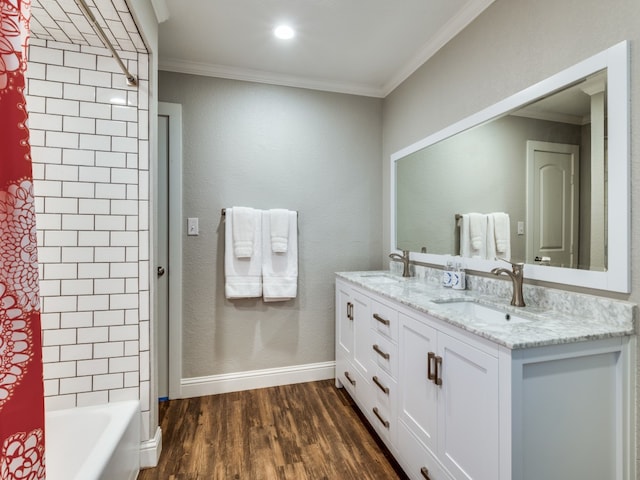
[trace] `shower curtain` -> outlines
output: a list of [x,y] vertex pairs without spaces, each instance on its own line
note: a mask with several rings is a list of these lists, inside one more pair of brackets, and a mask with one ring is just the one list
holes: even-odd
[[30,0],[0,0],[0,480],[36,480],[45,478],[44,455],[44,408],[38,275],[32,169],[28,130],[25,124],[27,117],[24,94],[27,44],[29,34]]

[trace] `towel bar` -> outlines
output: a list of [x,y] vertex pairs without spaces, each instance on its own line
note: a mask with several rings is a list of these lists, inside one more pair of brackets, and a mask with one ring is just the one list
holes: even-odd
[[[222,208],[221,211],[221,216],[226,216],[226,208]],[[296,210],[296,214],[298,213]]]

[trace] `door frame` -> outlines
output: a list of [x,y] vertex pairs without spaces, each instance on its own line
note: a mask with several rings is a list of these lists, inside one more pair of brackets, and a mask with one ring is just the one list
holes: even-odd
[[578,230],[580,210],[579,203],[579,146],[571,144],[558,143],[530,140],[526,141],[526,228],[525,255],[526,263],[533,263],[533,223],[534,215],[533,211],[534,207],[532,199],[534,192],[534,165],[535,151],[544,151],[558,153],[571,154],[571,168],[572,172],[571,187],[572,188],[571,197],[572,204],[571,209],[571,226],[570,230],[571,234],[572,263],[577,266],[579,253],[578,236]]
[[169,399],[175,399],[182,398],[181,384],[182,366],[182,219],[182,108],[180,104],[158,102],[158,116],[168,116],[169,140],[168,157],[168,171],[169,193],[168,215],[169,245],[168,254],[170,261],[167,271],[169,276],[168,341],[168,377]]

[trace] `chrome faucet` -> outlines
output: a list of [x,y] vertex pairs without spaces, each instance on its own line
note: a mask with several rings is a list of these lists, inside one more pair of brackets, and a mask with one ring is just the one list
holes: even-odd
[[402,277],[411,277],[410,267],[409,260],[410,262],[409,255],[409,250],[402,250],[402,255],[395,253],[389,254],[389,258],[402,261],[403,265],[403,272]]
[[524,307],[525,305],[523,294],[523,283],[524,277],[523,272],[524,263],[513,263],[503,259],[498,259],[509,263],[512,267],[511,271],[505,268],[492,268],[491,273],[498,276],[502,274],[508,275],[512,281],[513,286],[513,290],[511,302],[511,306]]

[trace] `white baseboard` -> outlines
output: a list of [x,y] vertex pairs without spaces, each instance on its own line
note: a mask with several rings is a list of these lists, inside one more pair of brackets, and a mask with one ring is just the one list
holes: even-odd
[[158,425],[154,438],[141,442],[140,453],[140,468],[151,468],[157,466],[162,448],[162,432],[160,427]]
[[181,398],[187,398],[239,391],[283,385],[330,379],[335,378],[335,361],[326,362],[278,368],[249,371],[200,377],[185,378],[180,381]]

